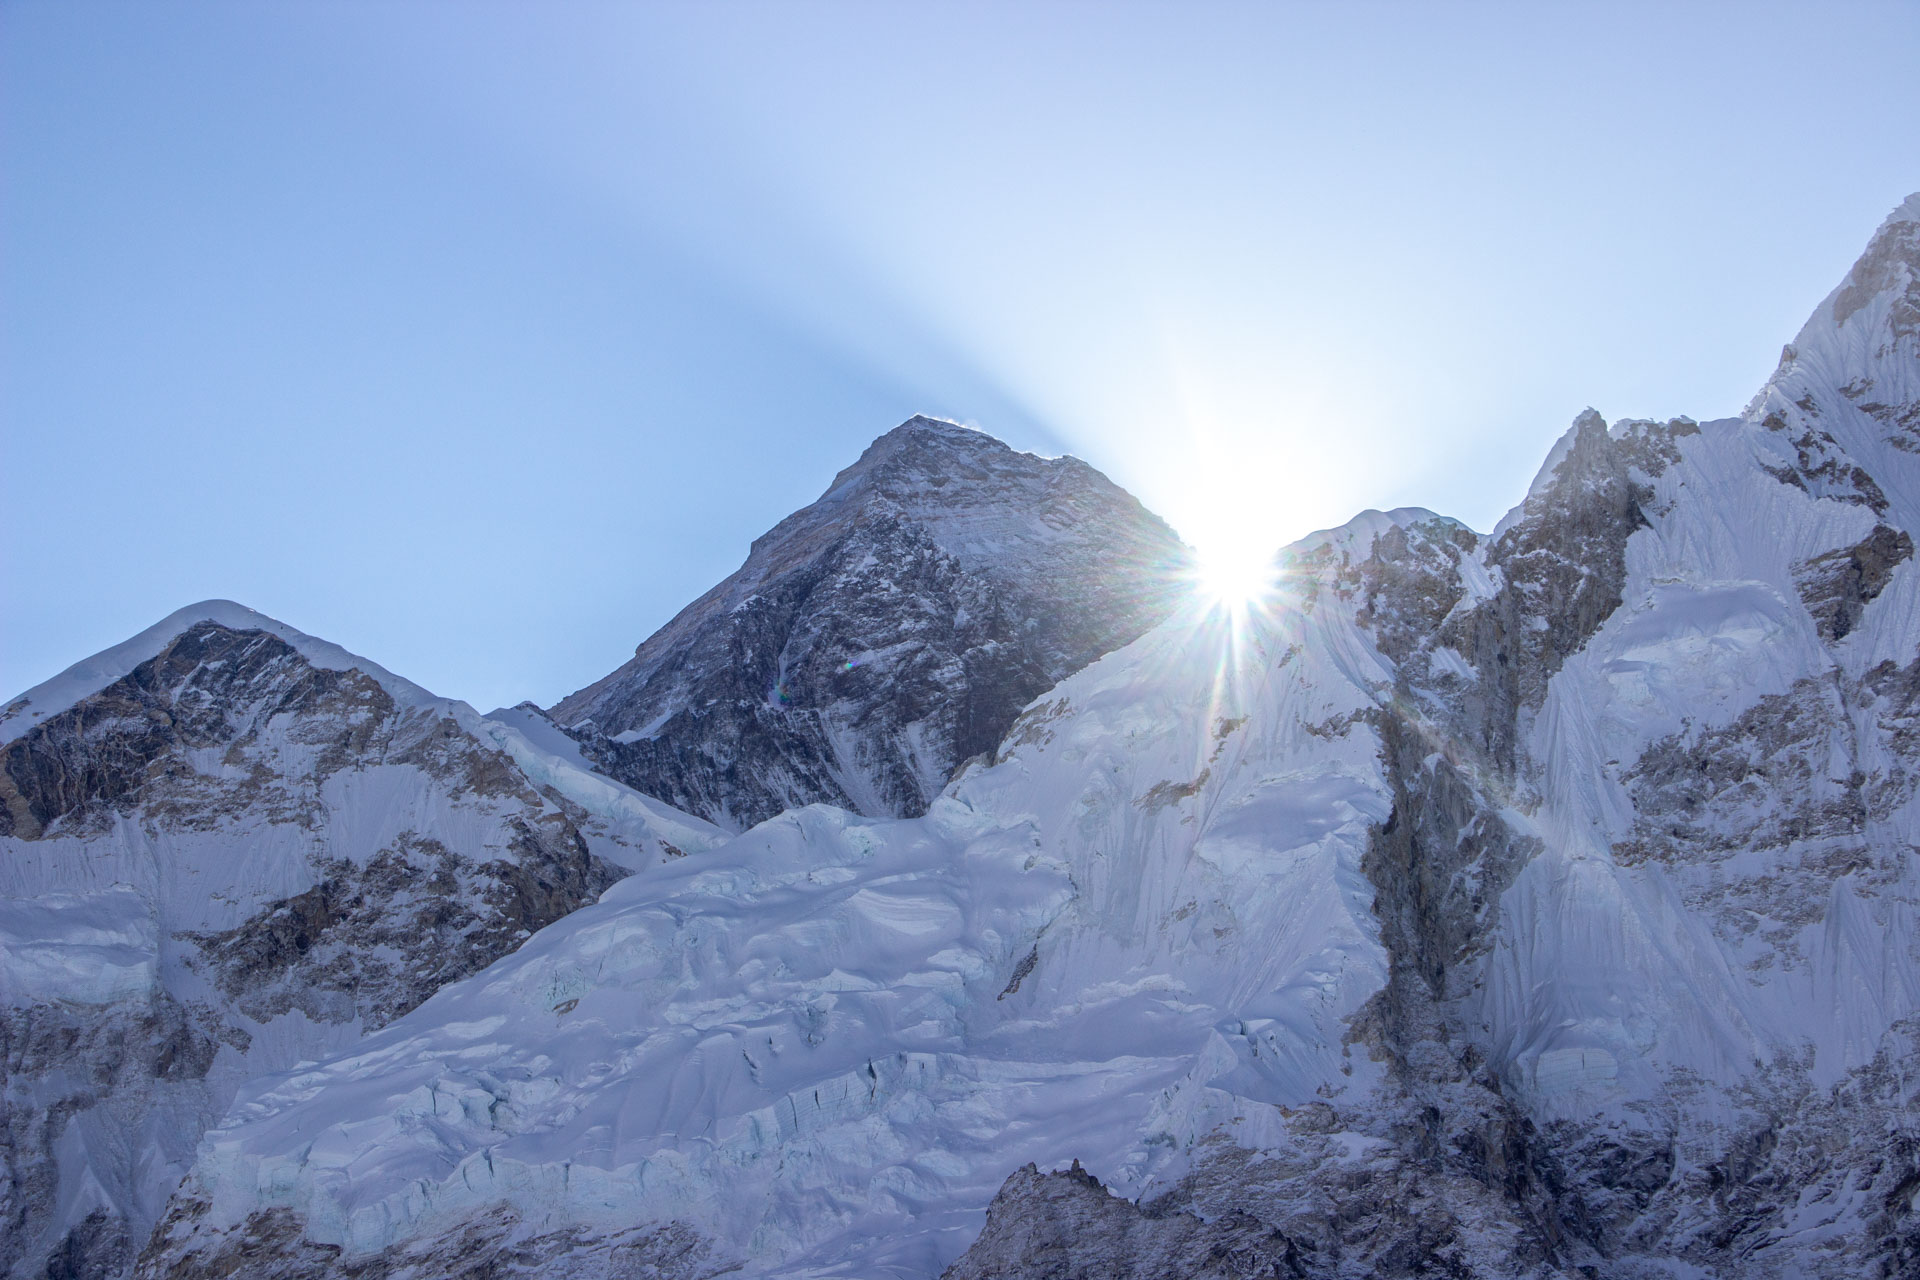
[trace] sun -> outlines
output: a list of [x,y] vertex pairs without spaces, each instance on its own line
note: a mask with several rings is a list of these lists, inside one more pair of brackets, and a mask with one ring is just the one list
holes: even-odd
[[1229,544],[1204,545],[1196,550],[1195,579],[1200,596],[1211,606],[1236,611],[1248,609],[1267,597],[1274,590],[1276,575],[1275,558],[1271,552],[1257,549],[1257,545],[1242,541]]

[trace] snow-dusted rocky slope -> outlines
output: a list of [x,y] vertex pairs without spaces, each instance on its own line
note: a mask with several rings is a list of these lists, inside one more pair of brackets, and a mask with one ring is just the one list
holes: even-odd
[[[1285,1255],[1279,1274],[1337,1274],[1384,1239],[1400,1242],[1354,1274],[1545,1272],[1552,1264],[1599,1276],[1834,1277],[1920,1275],[1919,946],[1914,913],[1920,890],[1920,580],[1912,556],[1920,519],[1920,195],[1884,223],[1860,261],[1786,349],[1775,375],[1740,418],[1703,424],[1579,421],[1550,457],[1527,500],[1483,543],[1431,524],[1381,538],[1341,576],[1390,678],[1376,686],[1382,764],[1396,799],[1367,856],[1391,977],[1353,1032],[1385,1053],[1390,1086],[1328,1122],[1382,1143],[1363,1177],[1328,1167],[1299,1128],[1251,1161],[1236,1149],[1206,1160],[1142,1212],[1084,1186],[1014,1181],[956,1278],[1147,1274],[1110,1263],[1122,1232],[1166,1250],[1209,1237],[1225,1250],[1189,1274],[1265,1275],[1263,1258]],[[1494,1190],[1522,1219],[1510,1255],[1480,1247],[1481,1211],[1469,1198],[1433,1200],[1435,1185]],[[1373,1198],[1384,1174],[1409,1184],[1398,1208]],[[1247,1218],[1279,1235],[1249,1252]]]
[[196,605],[16,699],[0,719],[0,1059],[5,1063],[4,1126],[0,1128],[0,1267],[13,1277],[124,1275],[185,1170],[203,1131],[221,1116],[244,1080],[344,1048],[417,1005],[442,983],[472,974],[660,854],[705,848],[721,834],[534,744],[519,728],[433,696],[372,664],[228,601]]
[[551,709],[608,774],[650,794],[734,828],[810,802],[829,802],[872,816],[918,816],[963,761],[993,748],[1024,704],[1076,669],[1135,638],[1167,615],[1179,591],[1186,550],[1161,521],[1083,461],[1023,454],[978,431],[918,416],[881,437],[814,502],[756,541],[745,564],[641,645],[631,662]]
[[1287,551],[1285,583],[1263,611],[1241,619],[1191,606],[1031,703],[991,757],[967,768],[919,819],[885,822],[818,805],[787,812],[700,856],[653,865],[337,1057],[251,1087],[214,1132],[141,1263],[143,1277],[258,1276],[936,1276],[1371,1276],[1840,1277],[1913,1275],[1920,1265],[1917,1081],[1920,671],[1920,196],[1896,211],[1742,417],[1705,423],[1576,421],[1522,504],[1488,537],[1425,511],[1371,512]]

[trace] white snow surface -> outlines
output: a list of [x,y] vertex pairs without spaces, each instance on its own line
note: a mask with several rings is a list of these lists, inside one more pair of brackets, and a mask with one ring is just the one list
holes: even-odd
[[707,850],[729,837],[720,827],[637,791],[594,770],[581,753],[578,744],[537,708],[524,704],[478,717],[462,702],[456,706],[461,723],[478,737],[504,750],[535,785],[550,786],[595,817],[610,840],[593,840],[595,852],[630,870],[637,870],[651,859],[634,855],[650,837],[663,839],[685,853]]
[[[1390,696],[1393,671],[1347,598],[1294,581],[1268,612],[1241,621],[1189,611],[1061,684],[1016,723],[995,761],[959,776],[923,819],[879,823],[817,806],[784,814],[699,857],[651,867],[346,1053],[252,1086],[205,1143],[191,1181],[217,1231],[274,1206],[302,1214],[310,1237],[364,1256],[507,1207],[532,1231],[678,1219],[698,1226],[755,1276],[933,1276],[965,1246],[1009,1171],[1077,1159],[1121,1194],[1138,1197],[1178,1176],[1195,1141],[1223,1131],[1254,1147],[1287,1106],[1366,1097],[1381,1070],[1343,1037],[1388,970],[1360,860],[1392,802],[1367,712]],[[1499,816],[1545,846],[1505,891],[1470,1012],[1508,1089],[1541,1121],[1580,1116],[1630,1126],[1673,1111],[1673,1081],[1704,1078],[1730,1090],[1771,1063],[1804,1064],[1827,1082],[1889,1048],[1893,1024],[1920,1011],[1920,958],[1914,950],[1920,803],[1910,799],[1867,832],[1892,879],[1832,876],[1817,910],[1743,926],[1714,914],[1804,870],[1807,843],[1679,864],[1620,856],[1636,825],[1627,775],[1655,742],[1727,729],[1770,698],[1920,656],[1920,571],[1907,559],[1843,641],[1824,642],[1795,588],[1796,565],[1859,542],[1878,523],[1920,532],[1920,456],[1866,406],[1920,404],[1920,350],[1894,319],[1909,276],[1898,263],[1877,294],[1828,298],[1747,413],[1681,433],[1628,547],[1624,602],[1554,677],[1524,742],[1530,789]],[[1887,510],[1775,476],[1809,424],[1879,483]],[[1295,549],[1362,559],[1384,531],[1433,518],[1411,510],[1366,514]],[[1467,601],[1499,586],[1484,538],[1458,567]],[[1838,755],[1808,761],[1809,796],[1840,785]],[[1530,498],[1551,487],[1573,433],[1544,465]],[[1918,196],[1893,221],[1920,221]]]
[[0,899],[0,1001],[10,1006],[57,999],[97,1005],[146,994],[155,979],[158,947],[153,918],[146,902],[132,885],[118,884],[86,896],[52,893],[33,900]]
[[[0,1002],[9,1010],[49,1005],[82,1016],[141,1018],[157,994],[185,1005],[231,1009],[232,999],[203,971],[200,947],[189,935],[227,931],[315,884],[325,861],[340,857],[359,864],[422,833],[479,861],[506,855],[525,805],[511,798],[465,794],[460,786],[412,764],[351,764],[327,775],[314,809],[294,818],[256,808],[180,823],[136,809],[112,815],[103,829],[59,830],[39,838],[0,837]],[[550,788],[586,812],[579,827],[594,853],[631,871],[654,861],[659,840],[692,854],[721,842],[720,830],[588,770],[544,720],[481,717],[464,703],[443,699],[346,651],[230,601],[210,601],[183,609],[129,640],[79,664],[9,703],[5,728],[8,741],[127,675],[198,622],[272,633],[320,669],[365,671],[391,695],[402,714],[444,719],[507,754],[534,788]],[[98,1112],[77,1114],[58,1143],[60,1211],[45,1227],[42,1251],[96,1207],[127,1217],[140,1234],[156,1220],[186,1169],[199,1134],[219,1117],[243,1081],[351,1047],[364,1030],[357,1016],[315,1020],[297,1007],[261,1021],[231,1013],[249,1039],[222,1044],[205,1078],[151,1084],[147,1100],[114,1096]],[[262,720],[248,742],[288,778],[307,777],[324,745],[299,732],[294,715]],[[191,765],[211,785],[245,781],[246,773],[215,751]],[[147,1130],[133,1143],[107,1115],[132,1107]],[[37,1268],[41,1253],[30,1247],[19,1265]]]
[[1277,1109],[1367,1088],[1376,1066],[1342,1044],[1344,1024],[1386,976],[1359,859],[1387,808],[1372,730],[1348,720],[1382,672],[1342,612],[1280,605],[1252,623],[1190,613],[1060,685],[1015,727],[1005,759],[958,779],[923,819],[878,822],[815,805],[767,822],[703,857],[647,869],[335,1061],[262,1083],[207,1140],[195,1176],[221,1223],[279,1204],[304,1214],[310,1236],[359,1254],[435,1234],[494,1202],[510,1203],[529,1228],[682,1219],[710,1234],[757,1275],[933,1275],[971,1240],[987,1201],[1011,1169],[1070,1150],[1119,1190],[1136,1195],[1179,1173],[1192,1142],[1223,1127],[1256,1137]]
[[[1920,536],[1920,461],[1911,436],[1892,429],[1860,404],[1920,406],[1920,337],[1891,323],[1894,308],[1914,294],[1910,268],[1897,263],[1880,288],[1837,322],[1845,284],[1821,304],[1743,417],[1706,423],[1681,442],[1682,461],[1657,478],[1651,526],[1630,539],[1623,604],[1554,680],[1530,745],[1545,774],[1538,822],[1547,845],[1508,892],[1478,1016],[1495,1029],[1511,1085],[1543,1115],[1627,1114],[1625,1103],[1661,1096],[1661,1083],[1683,1070],[1713,1081],[1737,1081],[1759,1063],[1810,1055],[1812,1081],[1824,1088],[1893,1046],[1888,1028],[1920,1011],[1920,962],[1914,920],[1920,889],[1920,800],[1867,826],[1865,846],[1886,853],[1893,875],[1876,884],[1863,871],[1836,877],[1816,921],[1802,924],[1747,907],[1746,940],[1736,941],[1699,904],[1791,872],[1818,844],[1777,855],[1751,851],[1727,863],[1620,865],[1612,849],[1629,835],[1635,817],[1622,777],[1656,739],[1722,729],[1771,695],[1920,658],[1920,567],[1907,558],[1842,642],[1825,644],[1795,593],[1794,566],[1862,540],[1879,522]],[[1871,475],[1886,499],[1887,513],[1781,482],[1766,470],[1792,462],[1796,436],[1822,431]],[[1809,760],[1815,794],[1840,798],[1851,766],[1881,780],[1914,768],[1880,748],[1870,706],[1847,711],[1831,754]],[[1920,221],[1920,193],[1896,208],[1881,233]],[[1869,754],[1852,766],[1842,752],[1848,742]]]
[[[50,957],[69,947],[127,958],[139,951],[149,974],[160,946],[158,930],[215,930],[235,924],[259,905],[308,887],[306,851],[316,846],[352,857],[381,848],[408,830],[425,827],[457,847],[484,847],[494,815],[464,812],[436,794],[435,782],[409,766],[346,770],[330,778],[326,825],[318,833],[253,815],[181,830],[121,819],[109,835],[57,835],[37,841],[0,839],[0,999],[17,1004],[33,999],[96,1000],[104,989],[94,963],[56,964]],[[591,771],[570,740],[537,711],[504,709],[484,718],[463,702],[440,698],[359,656],[231,601],[211,600],[180,610],[136,636],[76,665],[8,703],[7,741],[129,674],[197,622],[265,631],[286,641],[315,667],[367,672],[403,707],[448,718],[483,742],[505,751],[531,783],[552,788],[588,812],[594,851],[632,869],[652,860],[641,848],[649,836],[665,839],[686,853],[708,850],[726,837],[720,829]],[[313,746],[285,741],[277,745],[291,761],[313,755]]]

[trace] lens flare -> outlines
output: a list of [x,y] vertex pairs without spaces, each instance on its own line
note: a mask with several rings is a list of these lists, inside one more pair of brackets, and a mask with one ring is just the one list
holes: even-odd
[[1273,592],[1276,577],[1275,558],[1270,552],[1258,549],[1257,544],[1234,544],[1203,546],[1196,550],[1195,582],[1202,597],[1212,606],[1233,611],[1241,611],[1255,606]]

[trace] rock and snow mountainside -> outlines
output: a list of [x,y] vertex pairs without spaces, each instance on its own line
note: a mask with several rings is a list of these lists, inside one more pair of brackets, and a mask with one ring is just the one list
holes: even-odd
[[[1906,1277],[1920,1272],[1920,966],[1920,569],[1920,195],[1884,223],[1844,283],[1816,311],[1740,419],[1604,424],[1585,414],[1554,451],[1525,502],[1484,542],[1433,521],[1378,535],[1367,555],[1297,558],[1347,600],[1389,674],[1375,686],[1372,719],[1394,805],[1365,856],[1390,977],[1349,1030],[1387,1065],[1385,1087],[1249,1155],[1237,1148],[1197,1160],[1187,1176],[1139,1207],[1078,1181],[1023,1172],[1010,1182],[953,1279],[1146,1275],[1129,1258],[1214,1247],[1184,1275],[1543,1274],[1557,1267],[1605,1277]],[[1315,1126],[1378,1144],[1364,1171],[1338,1168],[1316,1152]],[[1466,1197],[1490,1191],[1519,1220],[1506,1252],[1484,1248],[1484,1211]],[[1375,1198],[1383,1178],[1406,1183],[1398,1206]]]
[[124,1275],[190,1162],[199,1139],[249,1078],[343,1049],[416,1006],[443,983],[474,973],[659,854],[715,844],[719,831],[632,793],[533,743],[518,728],[433,696],[369,663],[233,603],[198,604],[18,698],[0,716],[0,1057],[6,1069],[0,1134],[0,1268],[16,1278]]
[[871,816],[918,816],[963,761],[992,749],[1024,705],[1071,673],[1165,619],[1179,593],[1186,550],[1167,526],[1083,461],[1023,454],[978,431],[918,416],[878,439],[819,499],[756,540],[745,564],[641,645],[630,662],[550,710],[610,776],[686,810],[736,828],[806,803],[829,802]]
[[[1049,688],[915,817],[888,819],[810,803],[682,858],[658,859],[382,1027],[365,1014],[320,1059],[240,1085],[232,1044],[215,1051],[204,1090],[239,1088],[147,1244],[136,1274],[161,1278],[856,1277],[1583,1277],[1735,1280],[1920,1275],[1920,1079],[1909,1079],[1920,1029],[1920,568],[1920,196],[1896,211],[1742,417],[1703,423],[1576,420],[1521,505],[1487,537],[1426,511],[1371,512],[1287,550],[1282,588],[1247,616],[1185,603],[1138,639]],[[849,794],[845,717],[815,716],[816,739],[727,767],[713,705],[758,733],[765,690],[723,692],[721,651],[762,679],[821,669],[883,618],[862,610],[911,578],[817,555],[853,528],[812,507],[757,548],[788,548],[684,615],[687,633],[557,710],[594,754],[639,744],[685,715],[690,766],[670,794],[734,821],[830,784],[878,813],[918,805]],[[104,884],[45,964],[9,945],[9,994],[73,1018],[86,1010],[204,1006],[261,1047],[306,1035],[346,952],[221,988],[223,946],[301,878],[226,910],[181,885],[193,823],[278,823],[281,802],[188,797],[255,776],[216,743],[142,765],[150,814],[44,819],[9,761],[7,875],[21,877],[48,840],[98,839],[109,857],[147,856],[154,941],[116,924]],[[114,1170],[110,1135],[61,1100],[85,1086],[45,1061],[8,1082],[47,1118],[29,1127],[58,1168],[57,1220],[77,1224]],[[586,785],[641,802],[568,766],[551,726],[526,710],[475,735],[547,770],[556,829]],[[907,747],[949,677],[906,664],[882,733],[904,777],[940,781]],[[100,1100],[151,1126],[219,1101],[179,1103],[161,1054]],[[314,764],[323,830],[393,820],[394,804],[359,805]],[[67,794],[94,772],[47,769],[37,794]],[[482,802],[431,773],[443,810]],[[964,536],[923,560],[967,569]],[[60,914],[16,912],[4,923],[21,936]],[[72,877],[95,855],[75,844],[56,864]],[[615,714],[622,687],[656,692]],[[369,952],[404,977],[408,953]]]
[[1739,419],[1573,424],[1522,504],[1488,537],[1425,511],[1372,512],[1285,552],[1285,586],[1243,619],[1192,605],[1031,703],[990,758],[968,767],[918,819],[881,821],[818,805],[792,810],[701,856],[651,866],[339,1056],[251,1087],[212,1133],[142,1262],[142,1277],[708,1276],[1197,1277],[1314,1276],[1886,1277],[1920,1273],[1920,1079],[1909,1079],[1920,1026],[1920,568],[1920,196],[1897,210]]
[[1077,1155],[1127,1187],[1150,1187],[1256,1096],[1255,1137],[1326,1088],[1367,1094],[1382,1069],[1343,1041],[1345,1026],[1387,978],[1361,859],[1392,804],[1377,767],[1364,680],[1384,675],[1345,610],[1319,609],[1258,635],[1189,612],[1063,683],[1023,715],[994,763],[968,771],[918,820],[874,820],[818,804],[791,811],[708,853],[642,870],[475,978],[452,985],[345,1056],[249,1091],[214,1134],[155,1241],[142,1275],[190,1278],[244,1262],[255,1276],[456,1275],[483,1263],[502,1275],[708,1275],[736,1265],[784,1274],[932,1275],[962,1250],[1010,1168]]

